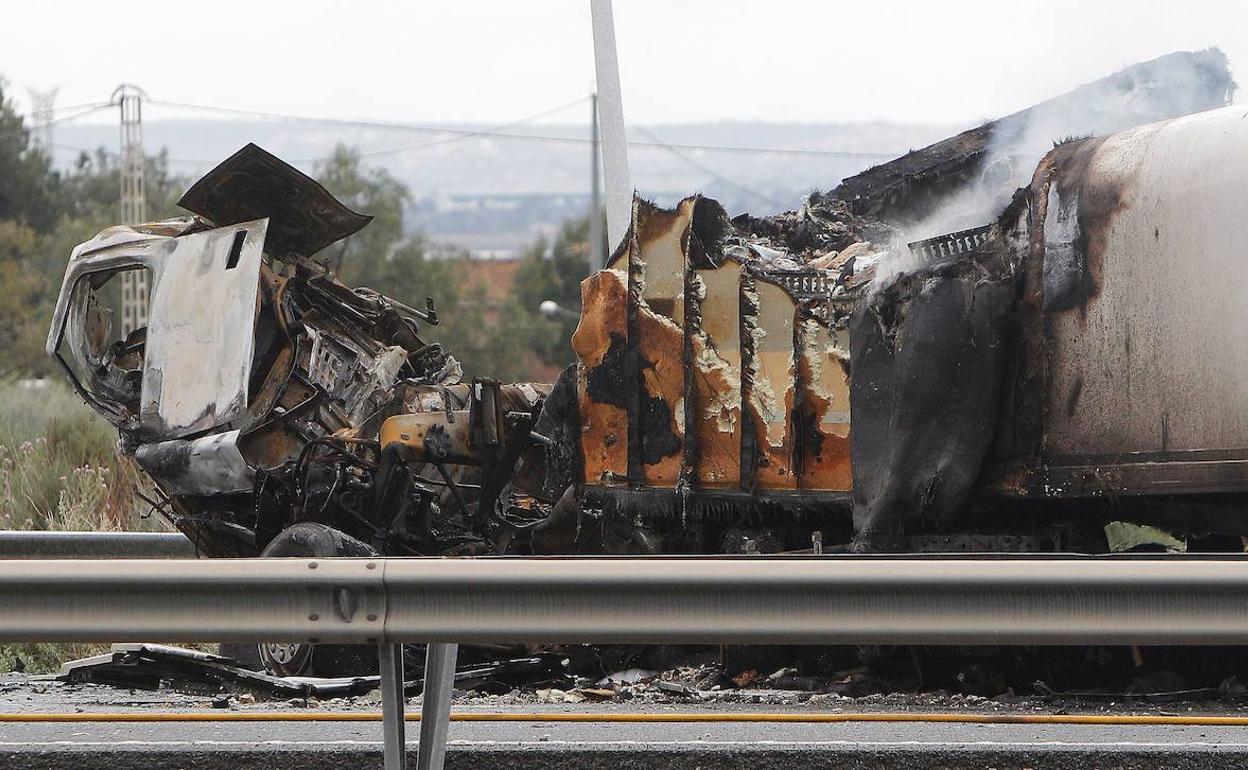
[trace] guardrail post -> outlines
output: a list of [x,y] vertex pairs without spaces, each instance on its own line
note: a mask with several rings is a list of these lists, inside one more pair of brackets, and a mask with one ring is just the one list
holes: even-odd
[[427,647],[426,660],[417,770],[443,770],[447,737],[449,729],[449,713],[457,656],[457,643],[429,643]]
[[379,668],[383,714],[384,770],[406,770],[405,711],[403,647],[399,642],[379,645]]

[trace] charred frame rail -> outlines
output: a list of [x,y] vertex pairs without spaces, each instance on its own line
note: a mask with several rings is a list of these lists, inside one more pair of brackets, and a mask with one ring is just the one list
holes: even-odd
[[1242,644],[1248,641],[1248,558],[1230,555],[1209,557],[934,558],[930,557],[557,558],[169,560],[37,560],[0,563],[0,642],[61,641],[110,641],[148,637],[180,641],[204,640],[367,643],[378,645],[381,655],[387,768],[403,767],[401,659],[395,644],[430,641],[419,768],[442,767],[456,642],[530,642],[806,644]]

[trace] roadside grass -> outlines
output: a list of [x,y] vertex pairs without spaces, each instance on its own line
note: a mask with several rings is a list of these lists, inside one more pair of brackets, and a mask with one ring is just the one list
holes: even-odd
[[[69,387],[54,381],[0,381],[0,529],[122,531],[172,531],[172,527],[159,515],[145,516],[148,506],[138,494],[147,494],[150,484],[131,459],[116,454],[117,431],[109,423],[94,413]],[[55,671],[64,661],[108,651],[108,645],[35,643],[0,645],[0,672],[21,668],[33,673]]]
[[143,517],[147,507],[138,495],[148,483],[131,459],[118,456],[115,449],[117,430],[83,404],[77,395],[61,383],[45,380],[0,382],[0,528],[40,530],[171,530],[160,517]]

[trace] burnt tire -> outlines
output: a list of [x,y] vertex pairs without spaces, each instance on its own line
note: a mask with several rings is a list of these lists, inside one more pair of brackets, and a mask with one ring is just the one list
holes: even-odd
[[[349,677],[376,674],[378,667],[376,648],[368,645],[344,645],[293,643],[266,643],[258,645],[259,657],[265,669],[275,676]],[[304,557],[366,557],[379,555],[370,546],[334,528],[311,522],[303,522],[288,527],[271,540],[261,553],[261,558]]]

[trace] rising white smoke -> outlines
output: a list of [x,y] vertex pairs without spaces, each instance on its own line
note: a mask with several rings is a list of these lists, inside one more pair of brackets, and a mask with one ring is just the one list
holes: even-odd
[[917,220],[890,223],[898,226],[901,233],[877,268],[876,283],[918,267],[921,261],[905,248],[906,243],[991,223],[1002,214],[1017,189],[1028,184],[1039,161],[1058,143],[1071,138],[1103,135],[1228,104],[1236,86],[1227,74],[1225,55],[1216,48],[1198,52],[1178,52],[1129,67],[1120,72],[996,121],[977,178],[949,196],[931,213]]

